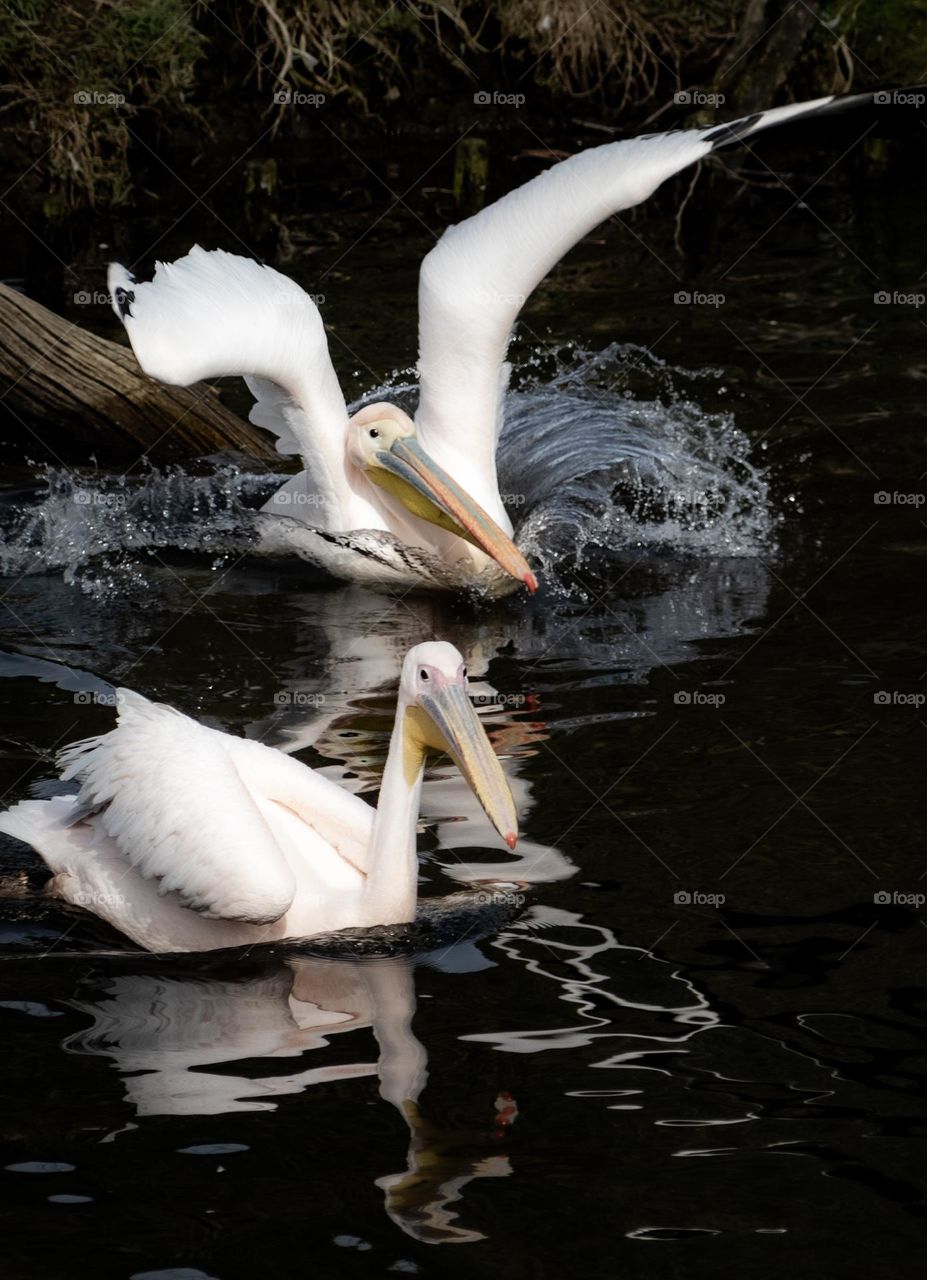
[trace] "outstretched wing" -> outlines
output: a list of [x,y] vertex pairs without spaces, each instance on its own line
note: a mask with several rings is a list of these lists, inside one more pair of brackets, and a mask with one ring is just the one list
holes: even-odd
[[611,215],[645,201],[663,181],[718,148],[795,117],[836,110],[871,100],[871,94],[839,99],[831,97],[777,108],[721,126],[651,135],[596,147],[564,160],[460,224],[450,227],[422,262],[419,287],[419,353],[420,399],[416,423],[423,446],[504,528],[512,528],[496,490],[495,451],[508,375],[505,354],[513,324],[525,300],[559,259],[586,234]]
[[354,498],[344,471],[344,437],[348,411],[331,361],[323,323],[315,303],[295,281],[253,260],[219,250],[206,251],[196,245],[187,256],[172,263],[157,263],[153,281],[139,283],[119,264],[110,264],[108,281],[114,309],[125,327],[141,367],[154,378],[173,385],[188,385],[203,379],[229,375],[244,376],[257,401],[250,414],[251,421],[275,434],[281,454],[300,454],[308,468],[318,499],[313,516],[324,528],[352,528],[350,511]]
[[69,746],[59,755],[63,779],[80,781],[79,812],[96,812],[95,822],[111,838],[130,866],[144,878],[158,878],[163,892],[175,891],[186,905],[217,918],[266,924],[280,918],[293,903],[296,879],[258,807],[221,741],[222,736],[168,707],[156,704],[128,690],[117,690],[118,725],[110,733]]

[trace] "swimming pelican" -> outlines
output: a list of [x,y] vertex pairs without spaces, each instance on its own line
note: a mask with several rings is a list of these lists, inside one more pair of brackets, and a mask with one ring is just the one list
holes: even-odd
[[84,906],[150,951],[200,951],[305,936],[346,927],[408,922],[414,919],[417,895],[416,829],[427,749],[450,752],[508,848],[516,847],[518,821],[507,781],[468,696],[466,671],[459,652],[446,642],[427,642],[410,650],[403,663],[396,716],[376,812],[364,801],[290,757],[263,744],[222,733],[128,690],[117,690],[118,724],[110,733],[70,745],[59,755],[63,780],[78,780],[78,795],[23,801],[0,816],[0,830],[31,844],[54,873],[49,892],[71,903]]
[[255,399],[250,421],[275,433],[279,453],[300,455],[306,469],[287,482],[261,510],[258,550],[268,554],[296,553],[341,577],[378,587],[478,588],[494,596],[537,583],[511,536],[513,528],[497,483],[495,456],[509,374],[505,354],[515,321],[524,301],[563,255],[602,221],[647,199],[665,180],[714,151],[780,123],[872,101],[872,93],[780,106],[724,125],[655,134],[598,146],[564,160],[443,234],[422,262],[419,283],[419,402],[414,421],[393,403],[369,404],[349,418],[316,303],[296,283],[273,269],[237,255],[195,247],[174,264],[158,263],[152,282],[138,283],[121,264],[110,266],[109,291],[143,370],[166,383],[184,385],[221,375],[243,375]]

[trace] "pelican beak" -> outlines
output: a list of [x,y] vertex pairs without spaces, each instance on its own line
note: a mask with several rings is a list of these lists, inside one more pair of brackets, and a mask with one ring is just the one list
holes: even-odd
[[517,815],[508,782],[483,726],[470,701],[465,681],[449,683],[432,694],[420,695],[418,701],[438,732],[438,743],[429,734],[429,743],[450,753],[493,825],[510,849],[514,849],[517,841]]
[[388,450],[379,450],[375,456],[376,463],[366,471],[370,479],[399,498],[412,513],[467,540],[493,559],[504,571],[524,583],[530,593],[537,590],[537,581],[527,562],[512,540],[499,526],[423,449],[414,435],[397,438]]

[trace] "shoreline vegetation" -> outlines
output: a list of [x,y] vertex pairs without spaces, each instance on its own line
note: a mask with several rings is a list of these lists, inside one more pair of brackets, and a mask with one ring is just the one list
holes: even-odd
[[[0,198],[5,235],[0,292],[0,381],[6,388],[0,420],[0,455],[21,458],[23,424],[39,423],[52,452],[32,460],[50,462],[87,454],[113,459],[140,446],[155,464],[229,447],[262,458],[267,442],[219,399],[195,388],[178,408],[145,383],[112,320],[105,265],[114,256],[150,276],[153,257],[172,260],[197,242],[263,258],[332,293],[325,320],[347,374],[355,373],[364,320],[350,304],[348,252],[363,241],[376,259],[380,293],[401,270],[404,286],[388,296],[414,330],[414,264],[439,232],[578,148],[648,131],[726,120],[785,101],[927,80],[927,0],[502,0],[384,0],[4,0],[0,7],[0,129],[4,138]],[[718,211],[772,196],[777,180],[748,157],[707,166],[696,198],[696,174],[681,176],[665,204],[662,224],[650,205],[648,237],[664,255],[698,253],[719,234]],[[889,120],[846,138],[853,163],[831,164],[823,177],[849,183],[862,201],[872,172],[906,174]],[[180,411],[186,428],[164,440],[156,422]],[[897,108],[914,146],[924,145],[915,112]],[[420,250],[397,260],[388,246],[393,237]],[[827,122],[828,145],[837,160],[839,123]]]
[[[721,107],[727,117],[783,101],[882,85],[915,84],[927,73],[927,0],[688,0],[504,0],[478,4],[463,0],[240,0],[8,0],[0,9],[0,121],[7,208],[53,222],[87,210],[131,209],[144,199],[145,175],[155,159],[179,154],[190,167],[207,154],[237,154],[254,132],[276,144],[311,144],[319,124],[345,138],[371,133],[459,132],[478,115],[477,135],[507,128],[514,109],[530,110],[533,127],[581,126],[613,136],[715,117]],[[464,164],[460,187],[473,181]]]

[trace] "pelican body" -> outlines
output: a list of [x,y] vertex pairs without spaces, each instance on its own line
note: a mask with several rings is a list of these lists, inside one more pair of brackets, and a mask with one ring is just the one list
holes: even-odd
[[197,248],[173,264],[157,264],[153,281],[138,283],[123,266],[113,263],[108,277],[112,300],[143,370],[166,383],[185,385],[219,375],[243,375],[256,400],[250,421],[276,434],[279,453],[300,456],[304,467],[271,498],[257,518],[259,553],[300,555],[341,577],[379,588],[475,589],[496,597],[537,583],[513,538],[513,527],[498,487],[495,457],[509,375],[505,352],[522,303],[563,255],[602,221],[647,199],[665,180],[717,150],[780,123],[872,101],[871,93],[782,106],[722,125],[649,135],[598,146],[564,160],[447,231],[421,263],[419,282],[419,401],[414,421],[397,405],[372,404],[350,417],[329,353],[324,326],[315,301],[287,276],[240,256]]
[[23,801],[0,816],[0,830],[31,845],[54,873],[48,887],[53,895],[87,908],[151,952],[201,951],[301,937],[342,928],[413,921],[417,899],[416,833],[426,752],[449,751],[509,849],[517,843],[517,818],[507,781],[468,696],[466,672],[459,651],[445,642],[428,642],[409,650],[402,668],[396,717],[376,809],[291,757],[257,742],[219,732],[128,690],[117,690],[118,724],[111,732],[71,745],[59,754],[62,780],[80,783],[78,795]]

